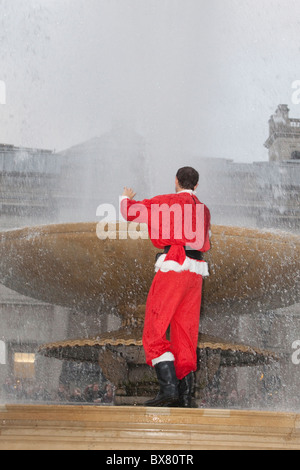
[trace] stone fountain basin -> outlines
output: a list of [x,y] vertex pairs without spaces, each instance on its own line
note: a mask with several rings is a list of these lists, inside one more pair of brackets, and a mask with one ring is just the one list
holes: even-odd
[[[150,286],[154,276],[154,262],[156,251],[148,237],[144,226],[116,224],[117,239],[100,240],[96,233],[97,223],[77,223],[36,227],[4,232],[0,234],[0,283],[22,294],[45,302],[88,312],[107,313],[107,307],[115,307],[119,313],[125,315],[133,307],[145,304]],[[223,226],[212,226],[212,249],[206,256],[210,269],[211,275],[205,282],[203,305],[204,311],[245,313],[284,307],[300,301],[299,277],[300,269],[300,237],[288,233],[270,232]],[[138,230],[143,239],[133,239],[129,236],[125,239],[127,227],[136,235]]]

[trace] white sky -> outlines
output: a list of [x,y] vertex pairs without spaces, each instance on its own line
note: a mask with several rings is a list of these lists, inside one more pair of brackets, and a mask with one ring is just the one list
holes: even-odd
[[289,104],[292,117],[300,117],[300,105],[291,105],[292,83],[300,78],[300,2],[296,0],[0,0],[0,80],[5,81],[7,90],[6,105],[0,105],[0,142],[61,150],[108,131],[113,119],[129,120],[146,138],[149,145],[158,157],[158,163],[165,155],[165,163],[177,153],[184,152],[196,155],[229,158],[242,162],[268,159],[268,154],[262,145],[268,136],[268,119],[280,103]]

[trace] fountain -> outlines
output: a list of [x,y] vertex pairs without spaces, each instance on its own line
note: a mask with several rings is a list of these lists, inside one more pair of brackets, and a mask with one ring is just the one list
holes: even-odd
[[[1,292],[0,387],[13,386],[17,381],[43,388],[53,388],[52,406],[42,408],[35,393],[15,394],[4,389],[2,400],[17,400],[19,408],[0,407],[0,450],[4,439],[8,446],[27,445],[32,440],[60,446],[68,436],[68,445],[110,448],[120,436],[135,449],[141,449],[141,433],[145,433],[147,448],[198,448],[201,434],[204,448],[216,441],[225,446],[241,438],[241,445],[264,445],[270,428],[270,446],[299,445],[299,416],[257,415],[245,411],[235,415],[229,405],[223,412],[212,410],[146,410],[141,407],[73,407],[60,409],[56,402],[59,379],[71,376],[72,365],[56,361],[83,361],[86,370],[100,370],[93,364],[100,364],[105,376],[117,387],[116,404],[144,403],[146,395],[154,396],[154,372],[146,366],[142,344],[142,331],[147,293],[154,275],[154,259],[156,252],[140,226],[141,239],[98,240],[96,223],[73,223],[94,220],[98,203],[117,203],[119,187],[128,183],[143,197],[171,190],[167,177],[187,161],[200,170],[200,198],[207,203],[216,223],[299,230],[299,119],[290,118],[287,105],[280,105],[270,120],[269,150],[270,164],[262,152],[261,132],[267,119],[269,106],[281,96],[292,96],[290,59],[299,52],[294,37],[298,30],[299,2],[287,10],[285,2],[278,2],[277,8],[253,9],[252,2],[211,2],[174,0],[143,2],[136,0],[75,2],[38,0],[1,2],[1,53],[0,100],[2,131],[0,150],[1,183],[0,274]],[[299,367],[292,362],[293,344],[298,344],[300,293],[299,285],[300,237],[290,234],[214,225],[211,250],[206,256],[212,276],[205,280],[195,400],[198,407],[207,385],[231,368],[236,388],[258,388],[261,372],[277,368],[264,366],[278,359],[278,349],[286,357],[277,362],[285,398],[290,399],[271,410],[298,409]],[[117,225],[118,234],[129,227]],[[57,148],[55,152],[35,148]],[[299,94],[297,89],[292,98],[293,103]],[[234,432],[226,437],[231,425]]]
[[[70,339],[40,346],[39,353],[49,357],[79,361],[99,362],[106,377],[117,387],[119,396],[136,395],[128,400],[120,398],[120,403],[132,404],[138,402],[137,396],[142,398],[154,392],[150,385],[155,382],[152,369],[146,367],[142,344],[142,330],[147,294],[154,275],[154,259],[157,252],[148,238],[145,227],[132,224],[115,224],[117,239],[98,240],[96,223],[77,223],[79,224],[55,225],[29,228],[1,233],[0,241],[0,281],[6,286],[22,294],[48,303],[77,309],[88,315],[101,315],[113,308],[122,319],[122,328],[116,331],[103,333],[91,338]],[[256,313],[263,306],[265,310],[292,305],[300,301],[299,277],[300,267],[300,237],[295,235],[221,226],[213,226],[212,231],[212,250],[205,256],[210,265],[211,275],[205,282],[203,306],[203,315],[222,315],[228,312],[235,315]],[[265,363],[277,357],[274,353],[245,344],[238,344],[223,338],[199,335],[199,367],[197,375],[196,394],[201,395],[201,391],[218,370],[221,362],[236,365]],[[204,367],[206,349],[213,353],[213,360],[209,360],[209,371]],[[135,236],[123,236],[129,231],[135,232]]]

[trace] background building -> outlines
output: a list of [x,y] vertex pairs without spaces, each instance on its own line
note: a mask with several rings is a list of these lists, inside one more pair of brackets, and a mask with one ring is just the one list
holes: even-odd
[[[66,318],[59,307],[44,304],[35,300],[24,297],[0,285],[0,338],[4,347],[3,358],[3,363],[0,367],[0,395],[2,400],[9,400],[12,395],[21,398],[23,392],[22,388],[25,383],[29,387],[35,386],[35,396],[42,383],[44,388],[50,387],[53,380],[57,382],[60,374],[60,365],[53,363],[50,368],[46,360],[40,368],[35,353],[38,345],[49,339],[53,334],[62,337],[66,332]],[[60,170],[56,155],[52,151],[37,149],[22,148],[1,144],[0,152],[0,230],[7,230],[32,225],[37,225],[53,222],[58,212],[57,197],[57,178]]]
[[200,171],[199,197],[207,203],[211,210],[214,223],[220,224],[284,230],[298,233],[300,229],[300,120],[289,118],[289,111],[287,105],[280,105],[270,120],[270,135],[265,145],[269,150],[269,162],[261,162],[250,164],[235,163],[233,160],[192,158],[193,163]]
[[10,145],[0,144],[0,224],[2,229],[44,223],[50,220],[54,220],[58,210],[56,202],[57,184],[57,176],[60,172],[59,163],[57,157],[53,151],[37,149],[21,148]]
[[290,111],[287,105],[279,105],[274,115],[272,115],[269,121],[269,126],[270,134],[268,139],[265,144],[265,146],[269,151],[269,162],[280,162],[285,161],[300,160],[300,119],[293,119],[288,116]]

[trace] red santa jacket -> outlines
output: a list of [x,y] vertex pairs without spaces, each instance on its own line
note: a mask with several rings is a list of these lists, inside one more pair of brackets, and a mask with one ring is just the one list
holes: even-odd
[[158,261],[156,266],[156,270],[181,272],[187,270],[204,276],[208,276],[208,268],[206,262],[193,260],[187,257],[185,249],[186,248],[202,252],[207,252],[210,248],[209,232],[211,219],[209,210],[206,205],[200,202],[193,191],[188,190],[173,194],[159,196],[141,201],[135,201],[128,198],[122,198],[121,203],[121,212],[124,219],[130,222],[143,223],[147,223],[150,238],[155,247],[161,249],[167,246],[172,246],[168,253],[162,256]]

